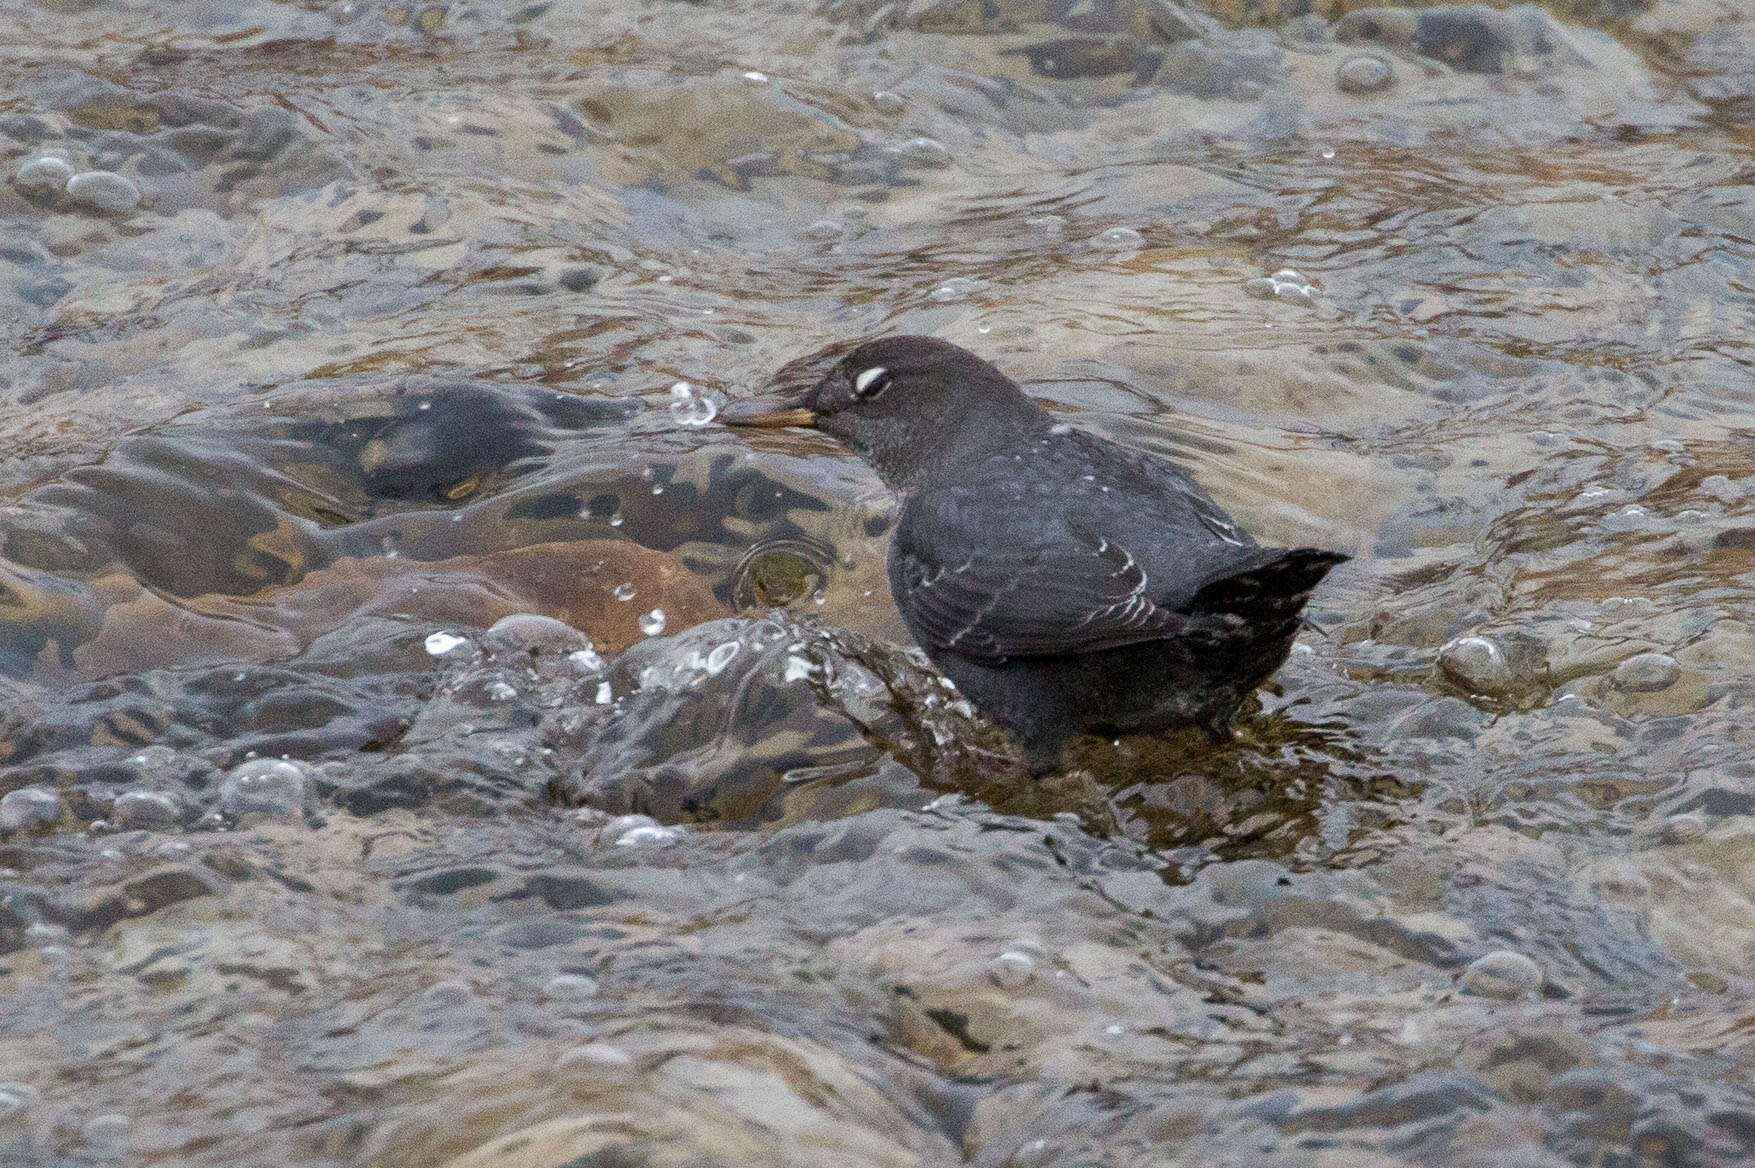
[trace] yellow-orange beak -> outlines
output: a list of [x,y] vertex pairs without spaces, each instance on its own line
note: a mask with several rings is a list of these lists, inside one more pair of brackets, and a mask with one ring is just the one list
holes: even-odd
[[806,427],[813,425],[816,417],[815,411],[807,407],[775,407],[752,403],[738,403],[727,406],[718,417],[728,425],[765,428]]

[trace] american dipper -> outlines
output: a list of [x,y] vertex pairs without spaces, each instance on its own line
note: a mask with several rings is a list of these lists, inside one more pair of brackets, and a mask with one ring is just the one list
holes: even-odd
[[1286,659],[1312,589],[1347,555],[1317,548],[1263,548],[1243,532],[1182,468],[1057,422],[992,365],[954,344],[925,336],[895,336],[858,344],[793,407],[734,407],[722,416],[731,425],[817,427],[862,454],[903,501],[887,559],[891,591],[910,632],[932,661],[980,711],[1022,739],[1032,771],[1058,766],[1065,743],[1079,732],[1132,733],[1196,724],[1222,742],[1243,700]]

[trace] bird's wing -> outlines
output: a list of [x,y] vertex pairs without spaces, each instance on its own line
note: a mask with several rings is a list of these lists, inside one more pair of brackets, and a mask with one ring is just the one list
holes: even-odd
[[971,507],[965,491],[944,491],[917,496],[904,511],[892,544],[893,573],[898,601],[914,635],[928,647],[995,664],[1010,658],[1088,652],[1183,634],[1191,620],[1156,591],[1139,557],[1118,541],[1097,532],[1062,527],[1032,540],[1028,523],[997,522]]

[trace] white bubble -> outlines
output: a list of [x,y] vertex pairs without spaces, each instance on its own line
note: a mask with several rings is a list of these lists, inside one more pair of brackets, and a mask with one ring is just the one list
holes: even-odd
[[557,1064],[560,1070],[598,1075],[630,1071],[636,1066],[632,1055],[618,1047],[604,1042],[590,1042],[570,1048],[561,1055]]
[[931,292],[928,298],[935,302],[944,303],[959,301],[984,288],[984,281],[967,277],[951,277]]
[[749,70],[742,73],[742,77],[746,80],[757,83],[762,83],[770,80],[769,76],[765,73],[758,70]]
[[445,655],[461,646],[468,644],[467,639],[450,633],[441,631],[429,635],[424,642],[426,650],[429,654],[436,657]]
[[637,594],[637,590],[634,584],[630,582],[623,582],[615,587],[612,591],[612,596],[618,601],[626,602],[634,598]]
[[0,1119],[13,1112],[28,1107],[36,1098],[38,1094],[37,1089],[25,1083],[14,1081],[0,1082]]
[[730,641],[716,647],[707,657],[705,667],[708,674],[716,676],[724,670],[737,655],[740,649],[740,644],[736,641]]
[[132,829],[150,829],[166,826],[176,821],[180,812],[179,803],[173,795],[161,791],[131,790],[119,795],[113,806],[113,816],[119,825]]
[[421,993],[420,997],[422,1004],[439,1009],[455,1009],[469,1004],[475,997],[474,991],[467,983],[460,980],[450,979],[434,983]]
[[899,148],[899,152],[904,162],[912,165],[930,168],[940,168],[949,166],[952,161],[952,154],[944,145],[935,139],[923,136],[911,139]]
[[1117,251],[1136,251],[1144,246],[1144,236],[1138,231],[1130,227],[1118,226],[1106,230],[1097,237],[1098,246]]
[[568,655],[568,660],[576,667],[588,673],[600,673],[606,666],[606,659],[592,646],[588,645],[584,648],[573,652]]
[[1267,277],[1254,278],[1245,283],[1244,289],[1247,294],[1264,299],[1280,299],[1303,303],[1311,303],[1320,291],[1296,270],[1284,268]]
[[118,213],[133,209],[141,200],[142,194],[138,186],[126,177],[109,171],[89,171],[76,174],[67,181],[66,190],[70,197],[102,211]]
[[999,987],[1007,989],[1018,989],[1028,984],[1035,976],[1036,960],[1028,953],[1013,949],[1002,952],[989,963],[989,976]]
[[717,406],[711,398],[698,392],[686,381],[678,381],[671,388],[671,401],[669,409],[673,418],[678,424],[691,428],[704,427],[717,416]]
[[291,760],[257,759],[243,763],[227,774],[220,786],[220,803],[224,811],[232,815],[259,813],[270,815],[290,815],[303,812],[307,772],[302,765]]
[[623,833],[614,841],[617,847],[656,847],[665,846],[676,841],[682,835],[679,828],[660,825],[648,827],[638,827]]
[[609,704],[613,699],[613,690],[611,684],[607,681],[599,683],[595,695],[595,703],[601,705]]
[[14,181],[19,188],[30,194],[53,194],[64,190],[68,182],[74,175],[74,168],[63,158],[48,156],[29,159],[21,164],[16,172]]
[[657,636],[664,631],[666,624],[666,616],[662,609],[656,608],[640,616],[638,623],[641,632],[648,636]]
[[12,831],[29,828],[54,822],[60,815],[60,804],[58,796],[50,790],[34,787],[26,787],[9,792],[0,799],[0,829]]
[[106,1113],[93,1117],[84,1126],[83,1133],[88,1144],[102,1150],[109,1156],[126,1149],[132,1124],[128,1116],[116,1113]]
[[623,847],[640,847],[663,846],[674,842],[683,834],[680,828],[662,825],[650,816],[639,814],[630,814],[616,817],[603,826],[599,838],[604,842]]
[[545,999],[562,1003],[583,1001],[595,997],[598,991],[598,980],[586,975],[568,973],[557,975],[549,980],[544,987],[543,992]]

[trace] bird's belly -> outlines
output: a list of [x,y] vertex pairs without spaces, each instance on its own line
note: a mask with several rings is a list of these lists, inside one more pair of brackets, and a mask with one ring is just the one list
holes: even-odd
[[1244,669],[1235,645],[1224,650],[1196,649],[1176,641],[1158,641],[1080,654],[1014,659],[995,666],[947,653],[932,656],[935,663],[983,714],[1028,740],[1069,732],[1136,733],[1161,731],[1179,726],[1224,724],[1241,699],[1277,668],[1290,648],[1290,637],[1282,646],[1252,646]]

